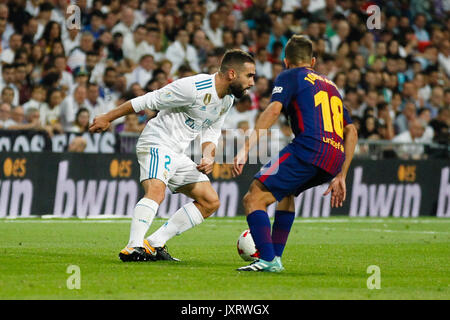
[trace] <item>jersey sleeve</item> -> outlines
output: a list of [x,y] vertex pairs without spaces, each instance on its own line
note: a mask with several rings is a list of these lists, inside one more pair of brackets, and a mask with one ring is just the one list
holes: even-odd
[[175,81],[158,90],[153,91],[141,96],[131,99],[131,103],[134,110],[137,113],[147,108],[154,111],[168,109],[178,107],[189,106],[193,104],[195,100],[196,89],[193,84],[191,78],[187,77]]
[[224,123],[225,117],[221,117],[209,127],[202,129],[201,136],[200,135],[201,144],[205,143],[206,142],[211,142],[215,144],[217,147],[221,133],[222,127]]
[[206,142],[211,142],[215,144],[217,147],[219,139],[221,135],[223,125],[227,115],[233,104],[231,101],[231,105],[227,108],[229,109],[213,123],[210,126],[203,129],[202,130],[200,138],[202,144]]
[[283,107],[283,109],[287,107],[290,103],[294,95],[295,91],[295,82],[291,79],[290,74],[291,73],[283,72],[278,75],[275,81],[274,86],[272,93],[271,102],[277,101],[281,103]]
[[348,124],[352,124],[352,120],[350,114],[345,106],[343,108],[343,115],[344,127],[348,125]]

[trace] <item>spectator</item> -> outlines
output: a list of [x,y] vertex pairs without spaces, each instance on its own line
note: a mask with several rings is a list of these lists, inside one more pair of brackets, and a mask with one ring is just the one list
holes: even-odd
[[104,100],[106,104],[115,105],[119,97],[119,93],[116,88],[116,86],[117,70],[113,67],[107,67],[105,70],[102,83],[103,85],[104,86],[100,86],[100,97]]
[[[14,33],[16,28],[19,32],[21,30],[18,27],[21,22],[21,19],[12,19],[16,17],[10,15],[10,12],[8,6],[3,3],[1,4],[0,5],[0,19],[4,25],[4,28],[2,25],[3,30],[0,34],[2,34],[2,40],[1,44],[2,48],[7,49],[8,47],[8,41],[13,33]],[[15,25],[8,22],[15,21],[13,22],[17,24]],[[19,15],[16,16],[19,18]]]
[[117,32],[120,32],[124,37],[128,36],[131,36],[133,32],[138,24],[138,22],[135,18],[133,9],[129,7],[124,7],[126,8],[122,9],[120,18],[120,22],[113,27],[111,31],[113,34]]
[[424,139],[432,141],[434,137],[434,131],[432,127],[429,124],[431,120],[431,113],[429,109],[425,108],[420,108],[417,113],[417,117],[423,124],[425,128],[424,137]]
[[131,59],[134,63],[138,63],[143,55],[148,54],[155,50],[148,44],[146,40],[147,36],[147,28],[143,25],[138,25],[132,34],[128,34],[124,37],[122,50],[125,58]]
[[19,92],[19,104],[22,104],[29,100],[31,95],[31,84],[29,79],[27,76],[27,68],[26,64],[22,63],[17,63],[16,66],[16,70],[15,85]]
[[427,101],[430,99],[431,95],[431,88],[428,83],[426,83],[424,75],[421,73],[416,73],[415,72],[413,81],[415,85],[418,90],[418,95],[420,103],[423,104],[422,100],[423,101]]
[[76,115],[79,110],[88,108],[85,102],[87,95],[87,91],[85,85],[78,85],[74,90],[73,94],[67,95],[61,103],[60,110],[60,115],[59,119],[62,126],[64,130],[69,130],[72,126],[73,123],[76,119]]
[[[165,58],[165,49],[163,46],[163,41],[162,37],[161,32],[157,27],[149,27],[147,31],[147,41],[150,46],[151,50],[151,51],[147,53],[151,53],[154,57],[155,61],[159,62]],[[201,29],[196,30],[197,31]]]
[[139,65],[131,73],[127,75],[127,83],[133,83],[137,82],[141,87],[145,87],[147,83],[152,77],[153,71],[156,67],[155,65],[153,56],[149,54],[145,54],[140,58]]
[[416,85],[412,81],[408,81],[403,84],[402,97],[403,103],[409,102],[410,101],[414,103],[416,108],[420,107],[420,102]]
[[395,120],[394,124],[395,128],[395,133],[400,134],[407,131],[408,129],[408,123],[415,119],[416,117],[416,108],[414,103],[412,102],[407,102],[404,107],[404,108],[402,112]]
[[209,39],[213,44],[216,47],[222,47],[223,45],[223,31],[220,27],[220,16],[218,12],[214,12],[210,13],[209,18],[206,22],[204,26],[204,30],[206,34]]
[[101,83],[103,76],[105,68],[105,64],[100,61],[100,58],[98,52],[93,50],[86,53],[86,60],[85,64],[86,70],[89,74],[89,82],[97,83]]
[[0,89],[2,93],[2,97],[3,95],[3,90],[5,87],[9,87],[13,90],[12,99],[12,105],[19,105],[19,91],[15,84],[16,73],[16,69],[14,65],[10,64],[4,64],[2,68],[2,79],[0,79]]
[[60,123],[60,105],[63,100],[63,98],[61,90],[56,88],[51,88],[47,93],[47,98],[46,100],[47,104],[43,105],[40,111],[41,122],[42,126],[49,126],[52,134],[59,133],[63,132],[63,129]]
[[5,129],[14,124],[13,120],[11,118],[11,108],[10,104],[4,102],[0,102],[0,129]]
[[425,104],[425,107],[430,110],[431,114],[431,117],[434,118],[437,116],[439,110],[443,107],[444,107],[444,91],[442,87],[438,86],[437,86],[432,89],[432,90],[429,102]]
[[254,126],[258,112],[258,109],[251,109],[252,103],[251,99],[247,94],[240,99],[236,102],[235,107],[231,108],[223,126],[224,129],[237,129],[237,124],[241,121],[247,121],[251,130]]
[[37,85],[32,88],[31,95],[31,99],[27,102],[23,104],[24,111],[27,115],[28,109],[33,108],[39,110],[42,108],[45,103],[46,92],[43,86],[39,85]]
[[81,136],[76,136],[78,137],[74,137],[72,141],[69,144],[67,152],[74,152],[79,153],[84,152],[87,146],[87,142],[85,138]]
[[389,105],[385,102],[381,102],[377,104],[377,116],[379,125],[385,129],[384,131],[383,129],[382,139],[390,140],[394,137],[395,133],[393,120],[395,117],[395,113],[394,113],[390,110]]
[[12,109],[10,119],[11,119],[13,123],[12,126],[16,125],[20,125],[24,124],[25,119],[25,115],[23,107],[19,105],[20,106],[16,106]]
[[441,47],[438,54],[438,63],[440,67],[444,70],[447,77],[450,77],[450,40],[446,39],[441,43]]
[[347,21],[343,20],[338,21],[337,29],[337,33],[330,38],[328,52],[332,54],[336,54],[339,45],[343,42],[345,42],[350,32],[350,27]]
[[104,25],[104,15],[101,10],[95,9],[91,14],[90,24],[85,27],[83,31],[84,32],[90,32],[93,36],[95,40],[97,40],[103,32],[105,30]]
[[123,35],[118,32],[113,34],[113,41],[112,43],[108,45],[108,59],[112,59],[115,63],[119,63],[124,57],[122,48],[123,44]]
[[137,114],[130,114],[125,117],[124,127],[123,132],[139,133],[143,130],[143,126],[139,124],[139,119]]
[[264,95],[265,97],[269,91],[269,83],[268,78],[267,78],[263,76],[258,76],[256,80],[255,85],[252,89],[250,93],[250,96],[252,100],[252,105],[251,109],[257,109],[262,110],[261,103],[261,99]]
[[380,138],[379,134],[378,133],[378,127],[379,125],[376,118],[373,116],[369,115],[363,119],[362,125],[360,133],[360,137],[364,139],[371,140],[379,140]]
[[[273,54],[274,50],[274,44],[278,42],[281,43],[283,48],[284,48],[286,44],[289,39],[284,35],[286,31],[286,27],[280,22],[276,21],[273,25],[272,27],[272,31],[270,35],[269,43],[268,44],[267,49],[270,54]],[[283,58],[285,57],[280,57]]]
[[340,94],[344,99],[345,95],[345,86],[347,78],[345,73],[344,72],[340,72],[336,74],[333,80],[333,81],[336,85]]
[[399,143],[405,143],[405,145],[400,146],[396,148],[397,153],[400,158],[407,159],[420,159],[424,157],[424,146],[421,144],[417,145],[413,145],[413,143],[430,143],[432,142],[431,138],[424,135],[425,131],[425,124],[419,119],[415,118],[408,122],[408,130],[394,137],[392,141]]
[[27,16],[27,18],[22,28],[23,42],[27,42],[28,41],[32,43],[36,43],[38,41],[39,37],[39,30],[38,32],[39,25],[37,19],[33,16]]
[[447,106],[440,109],[438,113],[437,117],[430,121],[430,125],[433,129],[435,133],[433,140],[438,143],[445,144],[449,145],[450,137],[450,107]]
[[25,116],[25,121],[21,123],[18,123],[12,124],[8,126],[8,130],[46,130],[46,128],[41,125],[40,120],[40,114],[38,109],[31,107],[26,111]]
[[6,103],[10,105],[15,105],[13,104],[14,98],[14,90],[10,87],[4,87],[2,91],[1,92],[1,101],[2,103]]
[[87,92],[85,102],[85,104],[87,108],[90,112],[91,117],[90,122],[92,122],[95,116],[100,115],[98,114],[106,113],[109,111],[112,106],[108,104],[106,104],[99,94],[99,88],[98,84],[94,83],[89,83],[87,86]]
[[420,13],[416,15],[414,19],[414,23],[412,27],[414,30],[415,35],[418,40],[418,41],[425,42],[431,41],[428,33],[425,27],[427,20],[426,22],[426,17],[424,14]]
[[173,65],[171,71],[172,74],[176,73],[176,72],[181,65],[187,62],[192,69],[196,72],[200,72],[200,68],[198,64],[198,59],[196,51],[194,47],[189,44],[189,36],[186,30],[180,29],[177,35],[177,40],[171,45],[167,48],[166,55],[167,59],[171,61]]
[[86,66],[86,54],[93,50],[94,39],[91,33],[86,32],[81,35],[80,46],[74,48],[69,54],[67,63],[69,67],[73,70],[77,68]]
[[81,33],[80,33],[78,28],[72,28],[67,30],[67,34],[66,35],[63,39],[63,44],[65,52],[68,53],[72,52],[72,50],[80,46],[81,37]]
[[67,60],[65,55],[61,54],[54,57],[54,65],[56,69],[60,74],[60,78],[59,85],[63,88],[64,92],[68,93],[73,91],[74,82],[73,79],[73,75],[69,72],[67,70]]
[[6,63],[10,64],[14,62],[14,57],[16,52],[22,45],[22,35],[18,33],[13,33],[15,34],[12,34],[9,40],[9,48],[5,49],[6,50],[1,51],[1,59],[2,63]]
[[84,108],[79,108],[76,113],[74,122],[71,125],[67,130],[68,131],[78,133],[83,133],[88,132],[90,120],[90,114],[88,109]]
[[45,48],[46,55],[47,54],[49,54],[54,43],[57,42],[61,42],[61,28],[60,24],[54,21],[49,21],[45,26],[41,39],[39,40],[39,44]]
[[264,77],[268,79],[272,79],[272,65],[268,60],[268,53],[266,49],[267,48],[259,48],[257,54],[255,62],[256,62],[256,74]]

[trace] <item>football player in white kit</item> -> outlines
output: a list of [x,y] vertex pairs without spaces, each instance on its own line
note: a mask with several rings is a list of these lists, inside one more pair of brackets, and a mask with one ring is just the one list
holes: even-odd
[[[122,261],[178,260],[170,256],[165,244],[168,240],[201,223],[218,209],[220,204],[218,196],[207,176],[212,171],[216,148],[224,120],[233,103],[234,97],[241,98],[246,90],[254,85],[255,63],[251,55],[241,50],[229,50],[224,55],[219,71],[214,74],[200,74],[176,80],[162,88],[130,100],[105,114],[97,116],[89,128],[90,132],[99,132],[107,130],[113,120],[133,112],[137,113],[147,108],[159,111],[156,117],[150,120],[141,134],[136,145],[137,156],[140,167],[140,180],[146,194],[136,205],[132,216],[129,243],[118,255]],[[144,238],[157,212],[159,205],[164,199],[166,186],[173,192],[183,193],[194,200],[177,210],[165,224],[147,238]],[[203,157],[198,165],[183,153],[193,140],[200,135]]]

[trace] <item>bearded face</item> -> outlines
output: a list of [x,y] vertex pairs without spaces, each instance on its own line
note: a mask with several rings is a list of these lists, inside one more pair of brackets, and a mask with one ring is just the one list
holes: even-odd
[[239,99],[244,95],[247,88],[243,88],[245,87],[237,80],[234,80],[234,81],[230,83],[230,90],[233,95],[237,98]]

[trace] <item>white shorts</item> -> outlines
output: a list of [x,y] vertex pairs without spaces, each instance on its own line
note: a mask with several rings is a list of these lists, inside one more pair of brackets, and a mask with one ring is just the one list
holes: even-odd
[[193,183],[200,182],[209,181],[209,178],[204,174],[196,169],[197,164],[188,157],[187,155],[173,152],[168,149],[157,146],[149,148],[149,150],[137,149],[137,157],[140,167],[140,180],[141,182],[148,179],[158,179],[164,182],[172,192],[176,192],[176,190],[182,186]]

